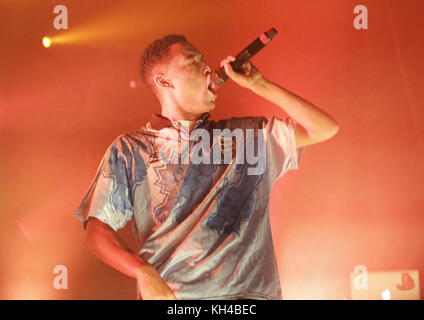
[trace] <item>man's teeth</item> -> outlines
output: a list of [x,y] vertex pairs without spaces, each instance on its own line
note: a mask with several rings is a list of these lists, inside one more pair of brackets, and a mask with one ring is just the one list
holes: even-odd
[[217,98],[217,94],[210,88],[208,86],[208,90],[209,94],[215,98]]

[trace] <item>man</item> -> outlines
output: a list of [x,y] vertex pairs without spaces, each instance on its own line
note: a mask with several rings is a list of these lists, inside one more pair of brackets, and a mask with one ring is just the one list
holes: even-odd
[[[135,132],[118,137],[105,154],[96,176],[76,213],[86,227],[87,246],[103,261],[123,273],[138,280],[138,299],[282,299],[269,222],[269,197],[273,183],[288,170],[297,169],[305,146],[329,139],[338,132],[338,125],[334,119],[313,105],[268,80],[249,61],[243,65],[243,73],[235,73],[229,63],[235,59],[231,55],[221,62],[230,78],[241,86],[280,106],[289,116],[285,119],[257,117],[232,118],[217,121],[209,120],[209,112],[215,108],[216,93],[208,88],[212,72],[201,53],[181,35],[169,35],[154,42],[144,50],[140,63],[142,80],[156,95],[162,107],[162,114],[153,116],[147,124]],[[221,139],[212,139],[208,148],[201,149],[203,162],[183,161],[183,154],[190,154],[197,146],[191,136],[197,129],[212,135],[218,129],[242,132],[246,145],[239,146],[239,140],[230,144],[232,162],[217,163],[213,149]],[[115,232],[131,220],[140,248],[138,253],[133,253]],[[266,170],[251,174],[252,164],[244,154],[235,160],[234,145],[237,151],[249,152],[249,146],[265,161]]]

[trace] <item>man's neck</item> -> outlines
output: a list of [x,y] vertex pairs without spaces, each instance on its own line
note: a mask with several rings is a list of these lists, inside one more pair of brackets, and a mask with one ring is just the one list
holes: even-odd
[[162,110],[162,111],[161,115],[171,120],[172,121],[196,121],[201,118],[201,117],[203,113],[199,114],[190,113],[175,111],[171,112],[171,113],[166,110]]
[[206,112],[198,114],[190,114],[177,112],[177,111],[170,113],[163,109],[161,114],[164,118],[165,117],[174,122],[179,122],[182,127],[183,127],[190,132],[194,129],[197,124],[199,119],[202,119],[203,116]]

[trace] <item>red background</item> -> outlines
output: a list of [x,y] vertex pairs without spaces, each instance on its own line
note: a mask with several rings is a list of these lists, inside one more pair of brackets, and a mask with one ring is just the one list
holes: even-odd
[[[289,172],[275,184],[271,198],[271,223],[284,299],[350,299],[350,274],[356,265],[365,265],[369,271],[408,269],[418,269],[424,276],[423,161],[424,142],[423,79],[424,69],[422,31],[424,27],[424,2],[420,0],[396,1],[391,0],[367,1],[336,0],[302,1],[113,1],[22,1],[2,0],[0,12],[0,157],[0,299],[135,299],[135,280],[119,273],[101,262],[84,247],[82,226],[73,215],[89,185],[106,148],[119,134],[137,129],[149,120],[151,113],[160,113],[160,104],[138,79],[138,59],[144,47],[152,41],[169,33],[182,33],[205,54],[207,61],[215,68],[226,55],[236,54],[265,30],[274,27],[280,32],[269,46],[252,60],[266,77],[312,102],[336,119],[340,125],[340,132],[330,140],[307,147],[299,170]],[[212,118],[255,115],[286,117],[284,110],[230,82],[221,88]],[[368,30],[355,30],[353,8],[359,4],[367,5],[369,18]],[[69,277],[68,290],[56,290],[53,286],[55,265],[66,265]],[[68,30],[55,30],[53,9],[59,3],[68,8]],[[60,42],[47,49],[40,44],[45,34]],[[135,248],[129,226],[120,233]],[[137,81],[135,89],[128,86],[131,80]]]

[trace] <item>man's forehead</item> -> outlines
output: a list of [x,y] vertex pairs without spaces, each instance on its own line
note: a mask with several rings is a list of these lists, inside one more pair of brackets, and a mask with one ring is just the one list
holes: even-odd
[[189,55],[193,54],[197,54],[202,55],[202,53],[190,43],[177,43],[172,46],[172,48],[173,56],[180,59],[183,59]]
[[170,48],[170,56],[165,60],[161,63],[155,66],[153,73],[162,72],[166,73],[169,67],[175,63],[179,65],[189,56],[193,54],[198,54],[203,56],[198,49],[193,46],[192,44],[184,42],[180,42],[173,44]]

